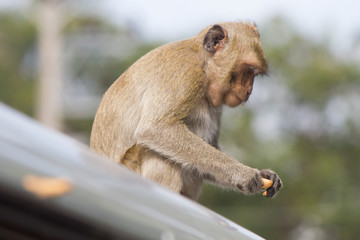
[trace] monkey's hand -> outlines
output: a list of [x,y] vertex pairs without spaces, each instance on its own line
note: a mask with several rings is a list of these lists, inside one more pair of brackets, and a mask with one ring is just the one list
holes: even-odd
[[271,197],[275,196],[282,186],[282,182],[280,178],[278,177],[276,173],[271,170],[267,169],[264,169],[260,171],[261,178],[262,177],[267,179],[271,179],[269,180],[273,181],[273,185],[270,188],[266,189],[266,195],[267,197]]
[[243,174],[238,175],[238,177],[237,182],[238,180],[237,188],[242,192],[245,194],[254,194],[260,191],[261,191],[263,184],[263,180],[262,182],[260,171],[257,169],[251,168],[246,166],[245,165],[241,171],[238,171],[242,173]]
[[269,188],[267,190],[267,197],[273,197],[280,189],[282,185],[281,179],[277,176],[277,174],[271,170],[267,169],[260,170],[256,169],[247,169],[250,170],[247,174],[243,176],[243,180],[241,184],[237,184],[238,189],[244,193],[247,194],[254,194],[260,191],[261,191],[263,184],[262,177],[273,181],[273,185]]

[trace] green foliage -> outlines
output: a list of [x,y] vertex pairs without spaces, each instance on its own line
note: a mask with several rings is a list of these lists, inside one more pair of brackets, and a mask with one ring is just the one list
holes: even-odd
[[35,85],[34,76],[32,72],[28,72],[27,69],[25,56],[33,57],[32,53],[34,50],[34,44],[36,32],[34,26],[34,24],[22,16],[14,12],[0,13],[0,96],[0,100],[11,106],[28,114],[33,114],[34,110],[34,104],[33,106],[35,95],[34,91]]
[[[291,110],[292,113],[301,112],[303,108],[310,109],[322,122],[313,122],[311,129],[298,128],[297,125],[305,121],[306,115],[298,114],[302,119],[292,119],[289,114],[283,114],[282,118],[283,124],[281,137],[265,141],[258,137],[255,130],[253,109],[240,110],[235,117],[232,115],[225,117],[223,135],[221,139],[224,149],[232,152],[234,157],[249,165],[259,168],[273,168],[282,178],[285,186],[275,199],[267,199],[259,195],[247,197],[224,191],[212,186],[205,186],[200,202],[249,229],[268,239],[287,239],[300,237],[306,231],[312,232],[316,239],[357,239],[360,233],[359,227],[360,189],[358,178],[360,168],[359,127],[356,111],[350,112],[345,121],[335,128],[329,123],[327,109],[335,98],[346,102],[347,106],[356,105],[356,100],[348,100],[351,93],[359,98],[360,82],[360,70],[357,63],[350,59],[345,62],[331,52],[326,42],[314,42],[299,35],[287,24],[280,19],[276,19],[264,28],[262,38],[265,43],[265,51],[270,62],[272,78],[276,80],[276,84],[283,87],[290,93],[291,101],[283,103],[286,107],[284,112]],[[335,116],[342,112],[330,112]],[[231,151],[234,147],[241,150]]]

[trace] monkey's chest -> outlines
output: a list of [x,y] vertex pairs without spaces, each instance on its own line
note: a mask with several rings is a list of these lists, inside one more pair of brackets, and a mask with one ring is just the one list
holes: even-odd
[[207,105],[201,105],[194,109],[190,114],[186,120],[186,124],[191,131],[200,137],[205,141],[210,144],[217,147],[218,138],[220,130],[220,121],[222,110],[221,108],[214,108],[210,107],[206,104]]

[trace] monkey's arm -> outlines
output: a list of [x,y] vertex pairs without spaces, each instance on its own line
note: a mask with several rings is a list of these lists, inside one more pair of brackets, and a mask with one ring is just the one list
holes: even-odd
[[263,183],[261,179],[260,171],[242,164],[214,147],[208,144],[199,137],[191,132],[184,124],[179,123],[171,125],[153,125],[145,129],[138,129],[136,136],[138,144],[142,144],[175,162],[186,168],[195,169],[201,174],[206,176],[217,184],[230,188],[236,189],[248,194],[255,193],[261,190]]

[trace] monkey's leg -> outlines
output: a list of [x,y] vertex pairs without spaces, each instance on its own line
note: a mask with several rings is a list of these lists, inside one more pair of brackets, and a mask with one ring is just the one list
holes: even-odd
[[183,182],[181,174],[181,169],[177,166],[167,160],[163,157],[159,156],[154,153],[150,154],[146,154],[148,155],[143,158],[141,169],[141,175],[156,182],[161,185],[177,193],[181,193],[183,186]]
[[198,197],[201,190],[202,183],[203,181],[203,177],[195,170],[182,169],[183,188],[182,189],[181,194],[193,200],[197,200]]

